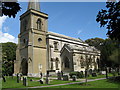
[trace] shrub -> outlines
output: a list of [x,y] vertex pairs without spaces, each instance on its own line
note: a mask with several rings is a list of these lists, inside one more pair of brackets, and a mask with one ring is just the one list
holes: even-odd
[[96,73],[92,73],[92,77],[97,77],[97,74]]
[[111,72],[113,76],[117,76],[117,72],[113,71]]
[[69,75],[71,79],[73,75],[77,76],[77,72],[70,72]]
[[77,78],[83,78],[84,76],[83,72],[70,72],[69,75],[71,79],[74,74]]

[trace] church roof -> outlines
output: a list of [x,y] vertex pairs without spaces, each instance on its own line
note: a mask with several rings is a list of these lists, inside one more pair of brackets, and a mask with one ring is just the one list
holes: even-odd
[[33,9],[39,11],[40,11],[40,5],[39,0],[34,0],[34,3],[33,0],[30,0],[28,4],[28,11],[29,9]]
[[66,45],[73,50],[82,51],[89,51],[93,52],[94,51],[98,51],[95,47],[91,46],[86,47],[77,45],[68,45],[70,44]]
[[60,34],[52,32],[48,32],[47,35],[50,35],[62,38],[71,40],[83,43],[85,42],[80,39],[74,38]]
[[86,46],[75,45],[65,44],[61,50],[60,52],[62,53],[64,50],[65,49],[66,49],[70,52],[72,52],[77,51],[77,52],[81,51],[94,52],[99,53],[101,52],[94,47],[92,46],[84,47]]

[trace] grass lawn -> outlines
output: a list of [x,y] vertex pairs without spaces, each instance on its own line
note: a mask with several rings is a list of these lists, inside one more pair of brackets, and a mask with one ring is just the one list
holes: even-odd
[[[92,77],[91,75],[87,78],[89,79],[93,79],[102,78],[106,78],[106,75],[97,75],[97,77]],[[112,77],[113,75],[109,73],[108,76],[108,77]]]
[[[90,84],[88,87],[81,85],[76,85],[78,84],[74,85],[62,86],[59,87],[62,88],[68,88],[66,87],[70,88],[68,87],[73,88],[96,88],[101,87],[99,88],[109,87],[107,88],[111,87],[109,88],[116,87],[117,89],[118,85],[117,83],[112,83],[105,81],[107,80],[102,80],[100,81],[95,81],[87,83]],[[38,82],[39,78],[29,77],[28,78],[28,86],[27,87],[42,86],[50,85],[61,84],[74,82],[72,81],[68,81],[54,80],[50,80],[50,83],[49,81],[50,84],[40,84],[40,82]],[[8,82],[3,82],[2,80],[2,88],[26,88],[26,86],[23,86],[23,81],[20,81],[20,83],[17,83],[17,79],[15,76],[14,78],[10,77],[6,77],[6,81]],[[99,75],[97,77],[93,77],[91,76],[87,78],[89,79],[104,78],[105,78],[105,75]],[[33,79],[35,81],[30,81],[30,79]],[[73,81],[75,82],[79,82],[81,81]],[[83,77],[82,79],[84,79]]]
[[[95,79],[102,78],[106,78],[106,75],[97,75],[97,77],[92,77],[92,75],[90,75],[90,76],[86,78],[91,79]],[[108,73],[108,77],[112,77],[113,75],[110,73]],[[57,79],[57,76],[50,76],[52,77],[56,77]],[[86,79],[84,77],[80,79]]]
[[120,85],[120,83],[114,83],[107,80],[99,80],[97,81],[88,82],[87,85],[86,87],[84,83],[78,84],[66,85],[62,86],[48,87],[46,88],[118,88],[118,85]]
[[[26,86],[23,86],[23,81],[20,81],[20,83],[17,83],[17,79],[15,76],[12,80],[12,77],[6,77],[6,82],[3,82],[2,80],[2,88],[26,88]],[[28,81],[28,86],[27,87],[41,86],[49,85],[60,84],[69,83],[74,81],[68,81],[54,80],[50,80],[50,84],[41,84],[36,80],[39,80],[39,78],[30,78],[29,76]],[[35,81],[30,81],[30,79],[33,79]],[[77,82],[79,81],[75,81],[73,82]]]

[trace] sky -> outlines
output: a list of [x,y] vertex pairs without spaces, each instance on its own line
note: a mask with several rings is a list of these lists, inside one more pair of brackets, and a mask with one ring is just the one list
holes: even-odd
[[[75,38],[79,38],[83,40],[83,41],[88,39],[98,37],[104,39],[108,37],[106,36],[107,30],[104,28],[100,28],[100,24],[96,22],[96,17],[98,13],[101,9],[105,9],[105,7],[106,3],[104,2],[41,2],[40,5],[41,10],[40,11],[48,14],[49,15],[48,22],[48,30],[49,32],[53,32],[61,34]],[[28,4],[27,2],[20,2],[21,9],[16,16],[16,18],[10,18],[5,16],[1,17],[0,18],[0,42],[12,42],[17,43],[18,39],[18,35],[20,32],[20,22],[19,17],[25,12],[26,12]]]

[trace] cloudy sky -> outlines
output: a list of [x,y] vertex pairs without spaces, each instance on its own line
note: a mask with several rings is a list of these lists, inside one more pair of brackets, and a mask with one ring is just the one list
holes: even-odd
[[[105,2],[69,2],[62,2],[64,3],[56,2],[44,2],[40,3],[41,11],[48,14],[49,15],[48,24],[48,31],[49,31],[62,34],[65,35],[75,38],[81,38],[82,40],[86,40],[86,39],[98,37],[103,39],[107,38],[106,36],[106,32],[105,28],[101,28],[99,27],[99,23],[96,22],[96,16],[99,10],[104,9],[105,7]],[[19,19],[20,15],[22,15],[27,9],[28,2],[20,2],[21,10],[17,15],[16,18],[9,18],[6,16],[0,17],[0,42],[13,42],[17,43],[17,39],[18,35],[20,32],[20,23]]]

